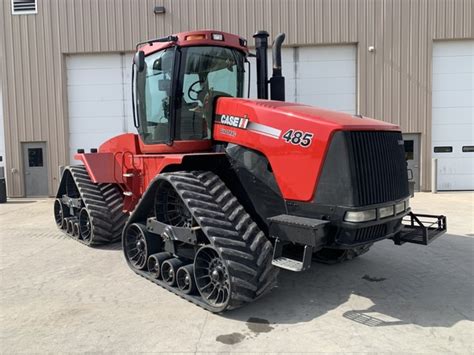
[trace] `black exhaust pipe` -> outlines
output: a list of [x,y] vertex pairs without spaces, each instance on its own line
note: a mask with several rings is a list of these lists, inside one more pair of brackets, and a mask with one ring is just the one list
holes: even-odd
[[285,37],[285,33],[279,33],[275,39],[272,45],[273,68],[272,77],[270,80],[270,86],[271,98],[272,100],[285,101],[285,79],[282,75],[281,51],[281,47]]
[[265,31],[259,31],[252,36],[255,38],[256,56],[257,78],[257,97],[260,99],[268,99],[268,77],[267,56],[268,40],[269,34]]

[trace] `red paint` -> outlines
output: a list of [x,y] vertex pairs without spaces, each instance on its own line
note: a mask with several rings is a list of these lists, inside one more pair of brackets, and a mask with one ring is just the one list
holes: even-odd
[[125,211],[131,212],[152,180],[168,166],[181,164],[184,157],[196,154],[222,154],[209,152],[211,145],[211,141],[177,141],[171,146],[164,144],[144,145],[137,134],[123,134],[112,138],[101,145],[97,153],[88,153],[76,154],[75,158],[82,161],[86,167],[94,183],[117,183],[125,193],[124,198]]
[[[235,143],[259,151],[265,155],[271,164],[276,180],[285,199],[304,201],[310,201],[313,197],[319,176],[330,140],[334,132],[341,130],[400,130],[397,126],[388,123],[366,118],[360,118],[347,114],[317,108],[300,104],[266,100],[255,100],[228,98],[219,98],[217,102],[216,114],[224,114],[242,117],[248,116],[249,124],[246,130],[240,129],[217,123],[214,124],[214,140]],[[281,137],[290,129],[313,133],[314,137],[311,146],[305,148],[285,142]],[[274,138],[257,133],[251,130],[251,123],[257,123],[278,129],[281,133],[279,138]],[[221,133],[223,129],[235,132],[235,136]]]

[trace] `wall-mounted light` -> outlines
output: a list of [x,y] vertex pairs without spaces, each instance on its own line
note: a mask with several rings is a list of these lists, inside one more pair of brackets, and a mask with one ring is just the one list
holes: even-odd
[[163,14],[167,11],[166,10],[164,6],[155,6],[153,12],[154,10],[154,14]]
[[373,46],[369,46],[368,49],[369,52],[374,52],[375,51],[375,47]]

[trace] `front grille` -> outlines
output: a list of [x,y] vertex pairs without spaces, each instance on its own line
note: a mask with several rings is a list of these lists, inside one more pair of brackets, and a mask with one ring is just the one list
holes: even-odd
[[404,153],[404,148],[402,135],[398,132],[382,131],[354,131],[348,133],[348,147],[352,176],[352,180],[354,184],[354,199],[355,205],[363,206],[397,200],[408,196],[409,192],[408,188],[407,169]]
[[357,229],[354,237],[354,241],[355,243],[359,243],[374,240],[381,237],[385,236],[386,232],[386,224],[382,224],[380,225],[376,225],[359,229],[358,230]]

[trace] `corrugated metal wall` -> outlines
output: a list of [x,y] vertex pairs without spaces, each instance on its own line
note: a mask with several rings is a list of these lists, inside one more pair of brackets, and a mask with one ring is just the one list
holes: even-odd
[[[273,36],[279,32],[287,32],[286,45],[296,46],[338,43],[358,43],[358,107],[360,113],[399,124],[405,132],[425,132],[422,136],[422,189],[429,189],[431,110],[431,66],[432,40],[474,38],[473,22],[474,0],[162,0],[38,0],[38,15],[11,16],[11,0],[2,0],[0,8],[0,43],[1,79],[3,91],[7,161],[7,179],[10,197],[24,195],[20,141],[48,141],[48,158],[51,178],[50,191],[54,192],[58,179],[57,165],[67,164],[68,141],[66,80],[64,55],[72,53],[131,51],[137,41],[190,29],[211,28],[239,34],[248,38],[258,29],[267,29]],[[154,5],[165,5],[166,15],[154,15]],[[375,52],[368,52],[367,46],[375,46]]]

